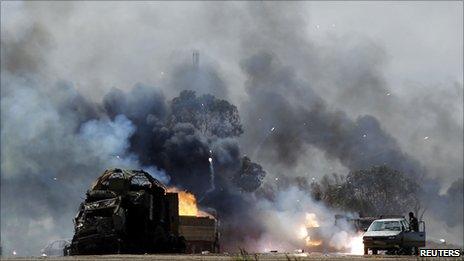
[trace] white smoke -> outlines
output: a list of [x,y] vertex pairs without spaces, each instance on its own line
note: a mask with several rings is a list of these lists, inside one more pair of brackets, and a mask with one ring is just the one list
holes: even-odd
[[338,213],[329,209],[319,202],[314,201],[306,192],[302,191],[296,187],[291,187],[276,194],[276,200],[272,202],[265,200],[260,200],[257,204],[256,212],[263,224],[265,231],[259,238],[254,240],[250,239],[247,243],[250,247],[252,251],[263,252],[268,252],[274,250],[281,252],[291,252],[297,249],[308,249],[305,239],[311,239],[306,230],[308,223],[308,215],[315,218],[314,220],[319,228],[319,237],[323,237],[323,247],[327,250],[349,251],[351,245],[351,240],[356,234],[354,227],[346,222],[339,220],[335,226],[335,215]]
[[165,174],[153,167],[141,167],[136,156],[127,152],[129,145],[129,139],[135,130],[135,126],[123,115],[117,116],[113,121],[107,118],[80,122],[82,111],[72,111],[70,103],[62,106],[61,102],[78,97],[71,87],[56,86],[54,94],[63,94],[59,97],[49,97],[48,86],[41,86],[36,82],[23,80],[19,81],[10,81],[10,76],[6,75],[2,79],[2,87],[6,90],[1,99],[1,116],[2,120],[1,139],[1,171],[2,175],[1,192],[1,216],[2,246],[5,254],[10,255],[14,249],[18,255],[39,255],[38,250],[45,246],[48,241],[61,238],[71,238],[73,231],[72,219],[83,196],[93,180],[106,168],[117,167],[149,170],[151,174],[165,182],[169,181]]

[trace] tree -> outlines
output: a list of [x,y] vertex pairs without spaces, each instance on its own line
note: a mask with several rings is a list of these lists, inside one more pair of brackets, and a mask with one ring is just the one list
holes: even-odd
[[420,204],[419,198],[420,186],[412,179],[401,172],[391,169],[386,166],[376,166],[369,169],[359,170],[350,172],[343,181],[338,175],[333,178],[324,177],[321,182],[322,198],[325,203],[330,206],[348,211],[352,211],[368,215],[401,214],[417,209]]
[[171,113],[169,119],[170,127],[178,123],[190,123],[200,132],[207,137],[216,136],[222,138],[240,136],[243,132],[237,108],[225,100],[218,99],[212,95],[207,94],[197,97],[194,91],[185,90],[180,93],[180,95],[172,100],[171,105]]

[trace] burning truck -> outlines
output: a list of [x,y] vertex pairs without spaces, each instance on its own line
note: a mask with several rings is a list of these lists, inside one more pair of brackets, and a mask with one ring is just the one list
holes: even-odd
[[297,237],[304,241],[304,249],[310,252],[341,252],[353,254],[362,254],[363,250],[362,234],[363,232],[359,230],[354,221],[359,219],[346,220],[346,221],[342,222],[339,215],[335,215],[335,223],[331,224],[326,222],[320,223],[315,213],[305,213],[305,222],[301,227]]
[[72,255],[128,253],[134,254],[149,253],[184,253],[192,250],[215,252],[219,251],[219,236],[216,219],[210,215],[198,216],[203,212],[198,211],[195,200],[189,202],[189,198],[195,199],[193,194],[173,189],[168,189],[159,181],[143,170],[110,169],[104,172],[87,192],[85,201],[80,205],[78,213],[74,221],[75,233],[70,245],[65,251]]
[[177,193],[179,198],[179,219],[178,232],[185,238],[186,246],[186,250],[185,252],[190,254],[206,252],[215,253],[219,253],[219,221],[212,215],[206,212],[199,210],[197,206],[197,202],[195,196],[191,193],[173,188],[169,188],[167,191]]

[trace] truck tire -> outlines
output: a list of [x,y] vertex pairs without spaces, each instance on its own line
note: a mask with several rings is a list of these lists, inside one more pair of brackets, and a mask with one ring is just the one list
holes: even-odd
[[178,246],[177,253],[186,253],[187,247],[186,241],[184,237],[182,236],[181,235],[178,239]]
[[378,254],[378,250],[376,249],[372,249],[372,253],[373,255],[377,255]]
[[366,247],[364,247],[364,255],[368,255],[368,248]]
[[122,252],[122,243],[120,239],[116,242],[116,254],[121,254]]
[[404,247],[402,248],[398,251],[399,256],[400,255],[415,255],[415,251],[414,247]]

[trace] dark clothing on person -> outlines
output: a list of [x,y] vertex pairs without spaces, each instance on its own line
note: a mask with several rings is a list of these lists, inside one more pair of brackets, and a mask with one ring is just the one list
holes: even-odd
[[409,223],[409,227],[410,231],[418,232],[419,231],[419,227],[418,220],[416,217],[412,217],[411,219],[410,217]]

